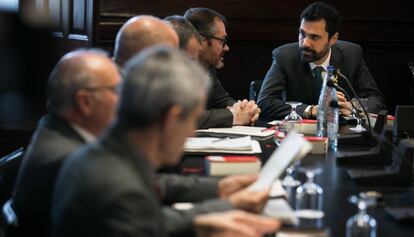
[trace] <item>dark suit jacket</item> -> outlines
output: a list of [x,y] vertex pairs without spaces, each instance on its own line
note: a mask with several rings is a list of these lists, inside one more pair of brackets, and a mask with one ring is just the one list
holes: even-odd
[[[273,62],[271,67],[267,73],[261,88],[258,99],[258,104],[262,111],[261,116],[261,120],[267,120],[282,119],[289,113],[291,109],[289,105],[285,104],[286,101],[299,101],[304,103],[298,107],[297,111],[301,116],[307,105],[312,104],[313,92],[313,87],[314,79],[309,64],[301,60],[297,42],[284,45],[278,48],[273,51]],[[348,77],[356,91],[359,97],[368,98],[368,111],[376,113],[381,109],[385,107],[382,93],[378,88],[362,57],[362,49],[359,45],[343,41],[337,41],[337,43],[331,47],[331,54],[330,65],[333,65],[336,69],[340,69],[342,74]],[[339,86],[343,87],[351,96],[353,95],[343,79],[339,79]]]
[[193,202],[197,203],[192,209],[181,211],[174,210],[168,206],[164,206],[162,210],[165,220],[167,232],[172,236],[194,236],[192,223],[193,219],[196,215],[204,213],[225,211],[233,209],[232,205],[227,200],[217,199],[218,185],[218,179],[209,177],[186,176],[174,175],[158,174],[157,180],[162,198],[162,203],[168,205],[177,202]]
[[[192,221],[195,215],[207,212],[228,210],[232,208],[227,201],[216,199],[201,202],[192,209],[187,211],[178,211],[166,206],[161,209],[159,202],[166,204],[182,201],[199,201],[217,196],[217,180],[213,179],[160,174],[156,178],[157,182],[153,182],[154,178],[149,164],[135,148],[130,146],[117,129],[113,129],[95,144],[90,145],[76,152],[65,160],[56,185],[52,212],[53,236],[163,236],[167,235],[178,236],[188,236],[193,234]],[[157,196],[153,193],[157,185]]]
[[152,237],[167,236],[159,202],[159,198],[156,193],[153,178],[152,168],[149,163],[137,149],[129,144],[116,129],[111,131],[96,143],[83,148],[75,152],[65,160],[56,182],[52,208],[52,236],[144,236]]
[[201,117],[199,121],[199,128],[201,129],[205,128],[218,127],[231,127],[233,123],[233,116],[231,112],[225,107],[233,105],[235,101],[224,88],[219,80],[217,79],[215,70],[213,68],[209,73],[212,80],[213,80],[212,87],[210,91],[207,105],[207,109]]
[[64,157],[77,148],[84,144],[84,140],[69,125],[65,120],[55,116],[45,116],[39,122],[23,160],[14,189],[13,198],[13,206],[18,217],[19,221],[19,226],[32,236],[34,232],[39,236],[48,236],[49,229],[50,207],[52,191],[56,176],[63,161]]

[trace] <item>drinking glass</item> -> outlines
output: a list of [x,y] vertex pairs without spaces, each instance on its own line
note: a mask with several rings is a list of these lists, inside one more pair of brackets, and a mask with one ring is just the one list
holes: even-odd
[[350,202],[356,204],[358,208],[358,213],[355,215],[349,218],[346,224],[346,237],[376,237],[377,222],[373,217],[367,214],[367,205],[368,207],[367,201],[373,201],[371,200],[367,200],[362,197],[358,197],[354,195],[350,197]]
[[299,185],[301,185],[301,182],[294,177],[293,174],[298,163],[298,161],[297,161],[292,164],[286,169],[286,175],[282,181],[282,185],[285,189],[286,190],[289,204],[290,204],[294,209],[295,205],[296,190]]
[[297,188],[296,193],[296,216],[299,218],[300,226],[306,228],[320,228],[322,224],[322,218],[324,217],[324,213],[322,208],[323,198],[323,189],[319,185],[314,182],[314,176],[322,172],[322,168],[318,167],[300,167],[298,170],[305,173],[307,178],[306,182]]
[[[357,124],[356,127],[350,128],[351,131],[358,132],[363,132],[367,130],[362,126],[362,122],[361,115],[362,117],[362,118],[367,119],[362,108],[362,107],[365,108],[366,111],[368,108],[367,104],[368,100],[367,98],[359,98],[361,102],[360,104],[356,98],[352,98],[351,102],[356,110],[356,111],[353,110],[352,116],[357,120]],[[357,115],[358,112],[358,117]]]
[[284,119],[284,121],[291,122],[300,122],[302,121],[302,117],[298,114],[297,115],[296,108],[297,106],[302,104],[301,102],[293,101],[288,101],[290,102],[285,102],[290,105],[292,109],[289,115],[287,115]]

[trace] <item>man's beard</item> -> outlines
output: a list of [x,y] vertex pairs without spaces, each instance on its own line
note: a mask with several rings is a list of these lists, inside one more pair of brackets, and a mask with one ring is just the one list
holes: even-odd
[[[319,60],[325,56],[329,51],[329,45],[328,45],[322,49],[319,53],[314,50],[311,49],[306,47],[300,47],[301,58],[302,60],[311,63],[309,62],[314,62]],[[308,54],[303,54],[306,53]]]

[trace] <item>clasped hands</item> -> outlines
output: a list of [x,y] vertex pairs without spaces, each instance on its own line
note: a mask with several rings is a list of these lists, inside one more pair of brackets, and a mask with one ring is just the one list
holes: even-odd
[[238,101],[231,106],[228,107],[229,110],[232,111],[234,117],[233,121],[233,125],[253,125],[258,119],[261,111],[257,104],[253,100],[249,101],[245,99],[242,101]]

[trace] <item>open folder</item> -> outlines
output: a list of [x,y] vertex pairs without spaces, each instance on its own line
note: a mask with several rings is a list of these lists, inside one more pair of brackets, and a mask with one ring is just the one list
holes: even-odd
[[299,134],[292,130],[285,139],[281,142],[279,147],[274,151],[260,171],[258,179],[252,184],[248,187],[252,190],[259,191],[271,187],[272,183],[278,178],[293,161],[302,159],[312,148],[312,144],[306,140]]

